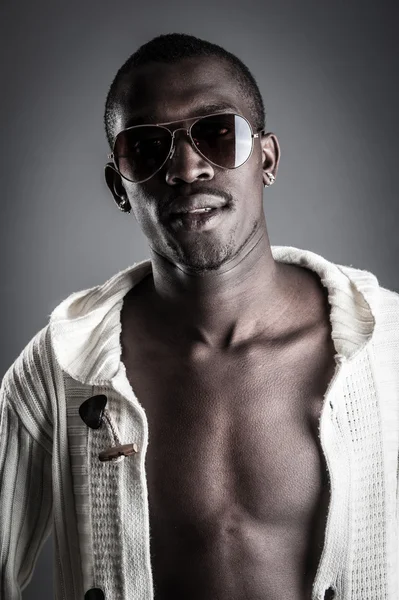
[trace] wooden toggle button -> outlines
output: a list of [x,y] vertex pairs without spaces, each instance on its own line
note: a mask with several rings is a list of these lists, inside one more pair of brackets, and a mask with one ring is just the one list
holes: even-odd
[[113,447],[107,449],[99,454],[100,461],[109,461],[117,458],[120,456],[129,456],[133,454],[138,452],[138,448],[136,443],[131,444],[127,444]]

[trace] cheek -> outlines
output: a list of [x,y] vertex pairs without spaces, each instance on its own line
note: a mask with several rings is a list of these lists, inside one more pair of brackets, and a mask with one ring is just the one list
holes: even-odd
[[133,211],[136,218],[140,223],[143,221],[148,220],[148,216],[151,212],[151,208],[154,204],[154,200],[147,194],[143,188],[138,185],[130,187],[126,187],[126,191]]
[[263,156],[259,147],[253,153],[253,154],[249,160],[249,163],[251,163],[251,171],[254,184],[255,185],[260,182],[261,184],[263,180]]
[[145,234],[153,233],[155,229],[157,221],[157,217],[152,213],[154,212],[148,204],[136,201],[132,207],[134,214],[139,225]]
[[263,173],[261,167],[261,161],[256,157],[251,157],[247,163],[241,167],[241,173],[239,168],[235,171],[234,176],[233,188],[235,191],[235,197],[241,200],[242,204],[248,207],[253,213],[252,206],[255,211],[259,204],[262,204],[263,198]]
[[[127,190],[128,197],[136,220],[145,237],[153,242],[156,242],[156,240],[162,238],[162,233],[163,227],[160,214],[162,205],[158,203],[154,196],[156,194],[151,194],[143,188],[137,189],[138,185],[135,190],[131,189]],[[159,191],[157,195],[162,195]]]

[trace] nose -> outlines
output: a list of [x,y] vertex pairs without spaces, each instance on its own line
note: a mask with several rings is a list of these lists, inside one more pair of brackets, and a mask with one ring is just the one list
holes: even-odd
[[[182,182],[191,183],[197,179],[204,180],[209,180],[213,178],[214,174],[213,166],[193,147],[191,140],[186,130],[181,129],[174,132],[174,143],[172,153],[166,164],[166,182],[170,185],[176,185]],[[180,135],[175,134],[180,131]]]

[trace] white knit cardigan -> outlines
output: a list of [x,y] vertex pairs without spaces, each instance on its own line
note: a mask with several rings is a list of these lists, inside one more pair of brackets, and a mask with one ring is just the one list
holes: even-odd
[[[0,600],[17,600],[30,580],[39,553],[51,530],[54,536],[54,577],[57,600],[80,600],[100,597],[106,600],[150,600],[154,597],[150,557],[149,517],[145,461],[149,434],[146,414],[127,379],[121,357],[120,314],[124,295],[151,270],[151,260],[144,260],[118,273],[102,285],[72,294],[54,309],[46,326],[36,334],[7,371],[0,387]],[[310,251],[284,246],[271,246],[274,260],[300,265],[316,272],[328,291],[336,369],[325,396],[319,429],[320,441],[328,469],[331,491],[324,547],[313,586],[312,600],[323,600],[326,590],[333,588],[336,600],[399,600],[398,571],[399,340],[399,294],[380,286],[375,276],[367,271],[335,264]],[[98,430],[90,429],[82,420],[77,409],[87,398],[99,394],[107,395],[106,419]],[[137,443],[138,453],[109,462],[100,462],[99,452],[117,444]]]

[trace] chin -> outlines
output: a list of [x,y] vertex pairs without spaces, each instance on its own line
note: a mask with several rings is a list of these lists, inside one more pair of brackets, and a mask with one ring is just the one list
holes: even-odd
[[212,244],[197,239],[196,241],[192,240],[189,248],[182,245],[175,247],[169,246],[166,253],[162,253],[168,256],[169,260],[174,263],[180,265],[186,270],[196,273],[204,273],[217,270],[235,255],[237,248],[232,242],[225,244]]

